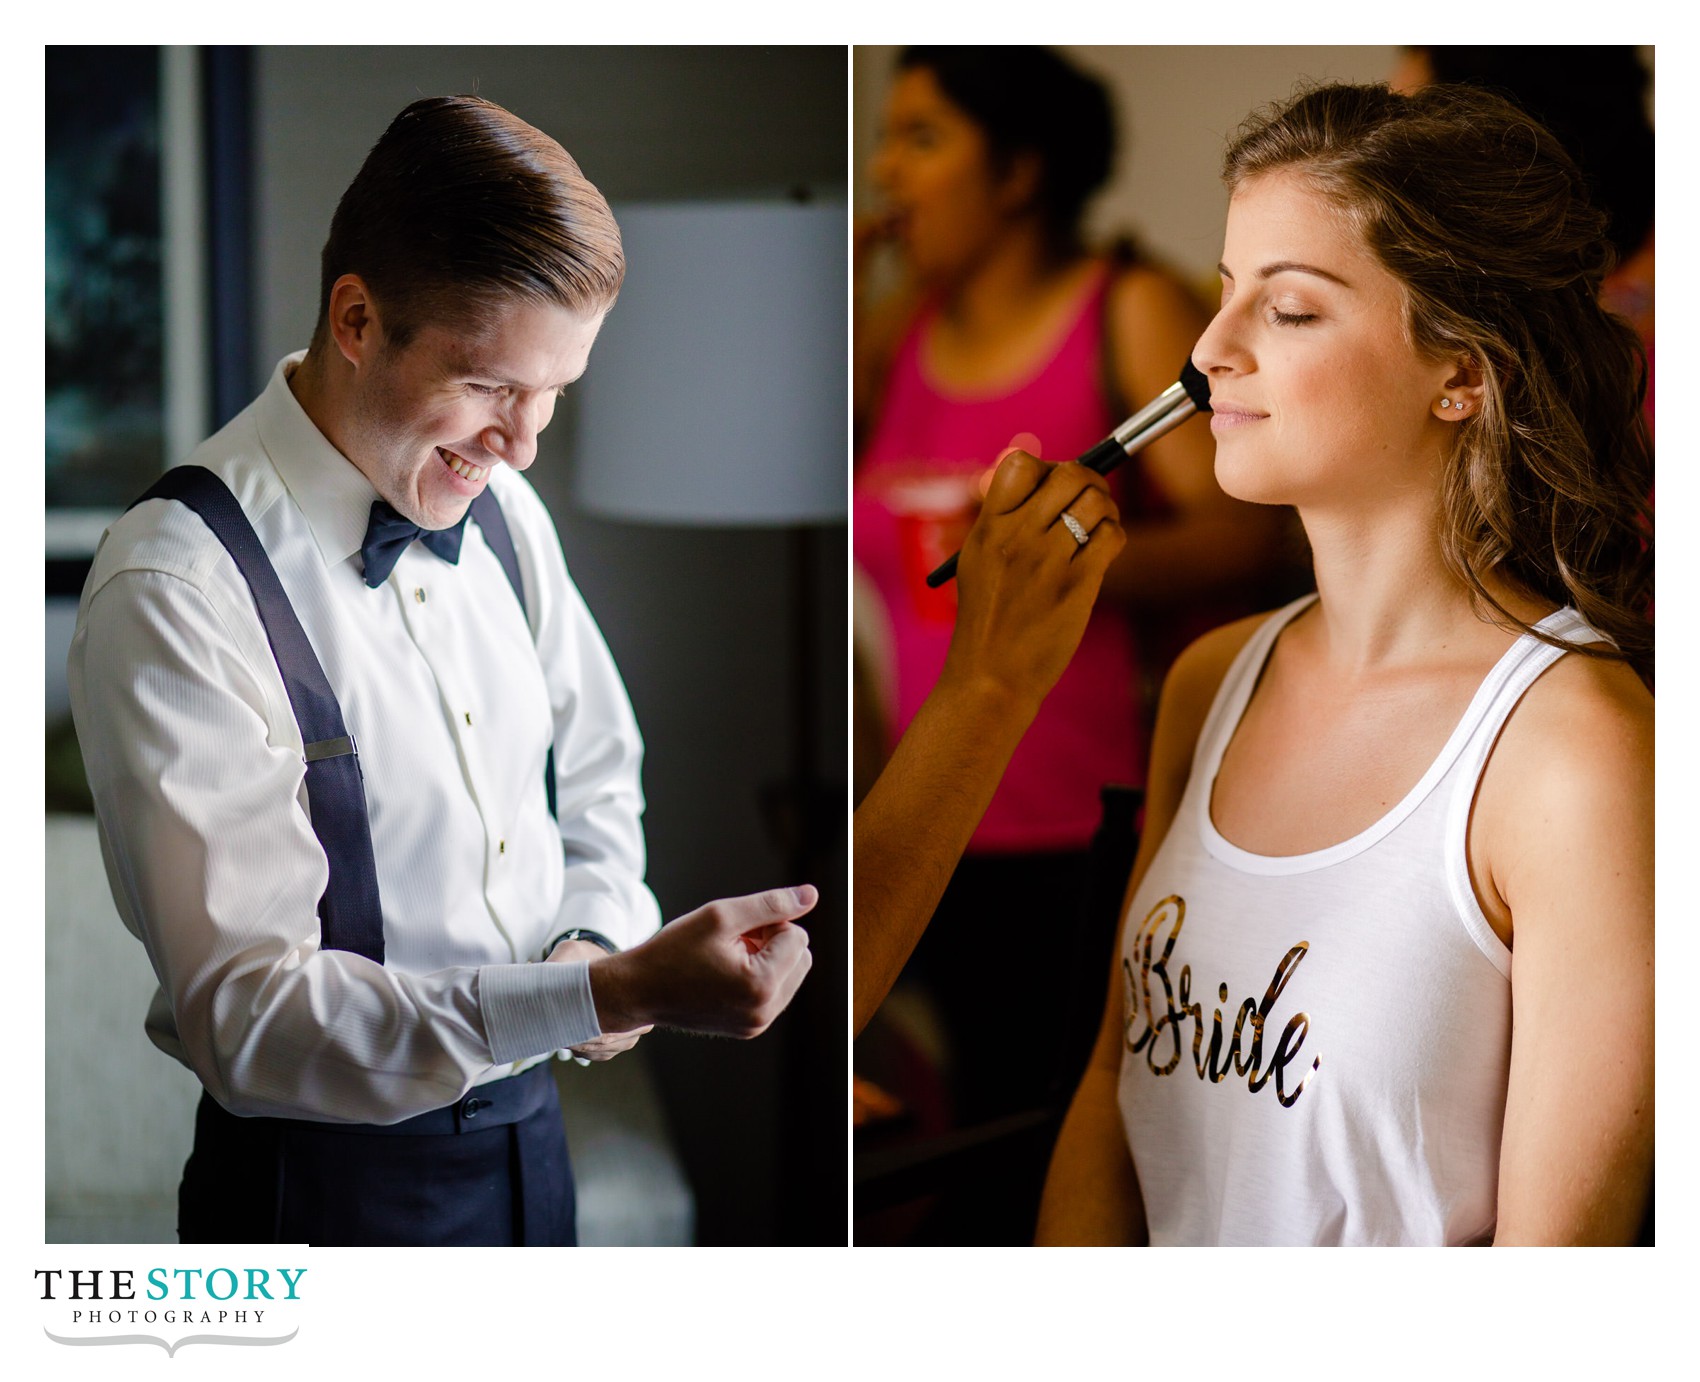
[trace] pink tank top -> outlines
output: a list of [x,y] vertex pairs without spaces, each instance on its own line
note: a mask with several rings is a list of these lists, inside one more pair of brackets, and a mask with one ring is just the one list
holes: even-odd
[[[1055,355],[1024,382],[1002,394],[958,396],[928,381],[920,350],[935,311],[921,311],[899,348],[875,430],[857,465],[853,514],[854,556],[885,602],[892,632],[897,681],[895,739],[912,719],[942,670],[955,617],[955,583],[929,591],[923,577],[959,546],[973,519],[978,480],[1019,434],[1031,434],[1024,446],[1049,461],[1071,459],[1102,439],[1119,420],[1100,383],[1103,309],[1110,276],[1106,270],[1095,281]],[[1025,852],[1078,849],[1088,845],[1099,816],[1098,789],[1106,782],[1143,784],[1146,767],[1142,701],[1131,628],[1121,612],[1100,603],[1077,652],[1018,749],[971,843],[971,852]],[[1118,501],[1127,515],[1123,470],[1110,478]]]

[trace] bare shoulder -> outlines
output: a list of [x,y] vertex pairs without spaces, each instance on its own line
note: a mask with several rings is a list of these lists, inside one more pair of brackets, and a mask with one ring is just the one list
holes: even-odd
[[1274,616],[1274,612],[1261,612],[1218,627],[1201,636],[1186,647],[1173,664],[1165,684],[1165,698],[1173,687],[1175,695],[1190,699],[1200,694],[1211,700],[1230,665],[1253,635]]
[[853,347],[858,358],[866,362],[888,363],[895,354],[899,343],[917,316],[923,303],[923,296],[917,288],[904,284],[892,292],[860,309],[856,315]]
[[1471,845],[1472,872],[1490,888],[1482,900],[1491,920],[1501,926],[1515,916],[1517,933],[1526,938],[1531,913],[1550,916],[1567,910],[1565,895],[1590,896],[1606,889],[1626,898],[1650,893],[1653,843],[1654,699],[1633,672],[1621,663],[1573,654],[1561,658],[1536,681],[1513,712],[1490,756],[1478,790]]
[[1120,389],[1131,399],[1143,398],[1172,384],[1209,321],[1209,313],[1177,277],[1164,269],[1142,264],[1120,271],[1110,286],[1106,312],[1110,351]]
[[1217,628],[1194,641],[1179,656],[1166,676],[1158,709],[1147,778],[1147,810],[1140,857],[1130,880],[1129,899],[1156,847],[1168,831],[1183,798],[1200,732],[1233,660],[1270,615],[1260,614]]
[[1273,615],[1263,612],[1219,627],[1195,640],[1179,655],[1165,679],[1159,705],[1153,755],[1153,773],[1160,771],[1166,762],[1180,768],[1190,761],[1192,750],[1205,719],[1231,664],[1253,635]]
[[896,359],[901,341],[911,326],[921,306],[921,295],[907,286],[873,304],[858,308],[855,314],[852,347],[854,405],[858,428],[868,425],[879,409],[889,373]]
[[1203,304],[1174,273],[1158,266],[1140,263],[1117,272],[1109,290],[1111,315],[1119,322],[1147,323],[1154,317],[1172,317],[1190,321],[1207,316]]
[[1623,781],[1650,783],[1653,763],[1654,697],[1626,664],[1572,653],[1559,659],[1533,684],[1508,721],[1492,757],[1500,775],[1530,791],[1570,795]]

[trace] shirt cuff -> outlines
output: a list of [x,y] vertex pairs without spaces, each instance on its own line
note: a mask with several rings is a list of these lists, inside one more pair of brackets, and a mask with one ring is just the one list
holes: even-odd
[[601,1034],[591,990],[588,963],[492,965],[479,967],[478,999],[493,1064],[505,1064],[577,1045]]

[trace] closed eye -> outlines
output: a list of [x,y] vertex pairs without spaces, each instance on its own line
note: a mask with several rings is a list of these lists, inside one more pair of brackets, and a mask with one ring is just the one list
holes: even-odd
[[1284,312],[1277,308],[1271,308],[1272,323],[1283,326],[1300,326],[1317,320],[1315,313],[1290,313]]

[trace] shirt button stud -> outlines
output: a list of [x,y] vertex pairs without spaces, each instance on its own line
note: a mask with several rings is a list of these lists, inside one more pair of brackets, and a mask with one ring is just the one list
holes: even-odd
[[421,587],[415,589],[414,596],[417,602],[423,604],[427,600],[425,588]]

